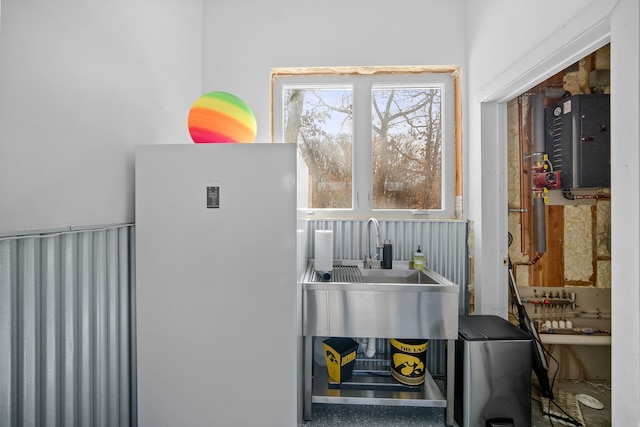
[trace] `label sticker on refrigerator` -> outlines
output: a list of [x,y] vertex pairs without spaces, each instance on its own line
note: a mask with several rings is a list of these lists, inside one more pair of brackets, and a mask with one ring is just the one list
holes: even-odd
[[218,186],[208,186],[207,189],[207,208],[219,208],[220,202],[220,190]]

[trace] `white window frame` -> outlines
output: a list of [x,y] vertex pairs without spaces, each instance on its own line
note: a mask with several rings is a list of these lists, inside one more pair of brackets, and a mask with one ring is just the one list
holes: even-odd
[[[461,176],[460,165],[461,147],[460,98],[459,67],[360,67],[304,68],[273,69],[271,73],[271,142],[283,142],[284,109],[282,96],[284,89],[297,87],[312,88],[352,86],[354,103],[352,168],[353,180],[351,209],[302,209],[308,218],[328,219],[332,218],[355,219],[373,216],[383,219],[449,219],[460,217],[461,213],[457,211]],[[392,86],[399,87],[417,87],[425,85],[442,87],[443,116],[442,159],[442,178],[441,209],[424,210],[392,209],[372,209],[373,178],[371,165],[372,159],[372,123],[370,119],[360,118],[364,114],[370,117],[372,89]]]

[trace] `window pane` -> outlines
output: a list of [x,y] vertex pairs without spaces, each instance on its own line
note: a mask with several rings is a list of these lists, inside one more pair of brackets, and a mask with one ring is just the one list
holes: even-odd
[[285,88],[284,93],[284,142],[297,143],[299,151],[309,171],[309,208],[352,208],[352,90],[343,88],[315,89]]
[[372,90],[373,186],[373,209],[441,209],[442,165],[442,120],[442,88],[436,87],[402,88],[376,87]]

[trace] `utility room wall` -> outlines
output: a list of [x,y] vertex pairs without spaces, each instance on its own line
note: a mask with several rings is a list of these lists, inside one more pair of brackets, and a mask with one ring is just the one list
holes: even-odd
[[[586,199],[568,200],[563,197],[562,190],[549,190],[546,208],[546,228],[547,250],[537,259],[540,254],[535,253],[532,216],[522,209],[530,210],[530,206],[525,206],[531,194],[522,195],[521,180],[530,180],[528,160],[520,161],[531,153],[522,152],[519,134],[523,133],[525,148],[529,143],[531,137],[529,104],[532,99],[528,94],[549,88],[562,89],[572,95],[591,93],[596,90],[609,93],[609,85],[599,88],[591,88],[589,84],[589,74],[596,70],[598,75],[608,74],[610,45],[607,45],[559,73],[508,104],[509,230],[513,237],[509,252],[519,286],[592,286],[602,288],[611,288],[611,254],[610,250],[611,202],[610,188],[589,192]],[[561,98],[547,98],[545,103],[550,104]],[[522,102],[520,114],[518,102]]]
[[508,202],[509,206],[508,227],[513,239],[509,251],[519,292],[529,316],[536,325],[547,350],[550,373],[557,379],[576,379],[607,380],[611,378],[611,194],[610,188],[575,190],[583,198],[568,200],[560,189],[548,190],[545,208],[546,252],[536,252],[532,199],[531,168],[532,114],[533,94],[545,91],[545,106],[554,104],[570,94],[609,93],[610,45],[606,45],[508,103]]

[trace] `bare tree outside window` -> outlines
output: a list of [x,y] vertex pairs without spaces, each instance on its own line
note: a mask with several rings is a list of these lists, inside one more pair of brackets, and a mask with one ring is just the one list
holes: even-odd
[[345,67],[272,69],[272,136],[274,142],[296,143],[299,152],[298,187],[301,213],[309,218],[364,218],[374,215],[379,218],[412,219],[458,218],[462,216],[461,153],[461,125],[460,68],[455,66],[426,66],[422,67]]
[[284,128],[285,142],[296,142],[301,155],[305,162],[309,171],[309,207],[319,209],[324,208],[347,209],[352,207],[352,91],[348,89],[286,89],[284,96]]
[[[399,89],[374,89],[372,98],[373,172],[373,209],[439,209],[441,205],[441,88],[403,88]],[[284,96],[285,122],[285,142],[296,142],[309,171],[310,208],[350,208],[352,203],[352,121],[353,99],[351,90],[333,89],[287,89]]]
[[402,89],[374,89],[372,98],[373,156],[373,209],[439,209],[441,205],[441,162],[442,158],[441,105],[441,88],[404,88]]

